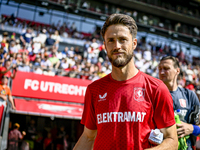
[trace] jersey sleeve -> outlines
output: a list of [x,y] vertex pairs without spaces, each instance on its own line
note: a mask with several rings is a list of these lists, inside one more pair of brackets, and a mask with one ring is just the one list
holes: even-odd
[[20,131],[18,131],[18,136],[21,140],[23,137]]
[[94,107],[94,103],[92,101],[92,96],[88,86],[87,90],[86,91],[84,105],[84,109],[82,117],[81,124],[84,124],[88,129],[95,130],[97,129],[96,122],[95,112]]
[[165,128],[171,126],[175,124],[174,114],[173,105],[173,101],[170,93],[168,89],[164,83],[161,83],[159,87],[157,88],[154,99],[153,103],[154,109],[154,117],[153,117],[156,124],[156,127],[160,129],[163,128]]
[[9,87],[6,88],[7,95],[11,95],[11,92]]

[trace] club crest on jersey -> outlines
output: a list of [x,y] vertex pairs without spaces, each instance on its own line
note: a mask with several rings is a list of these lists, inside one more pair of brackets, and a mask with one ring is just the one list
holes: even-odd
[[135,87],[134,90],[134,100],[139,101],[137,102],[144,101],[145,93],[145,89],[140,87]]
[[186,106],[186,100],[184,99],[179,99],[180,106],[185,108]]
[[4,89],[0,91],[1,95],[6,95],[6,91]]
[[99,100],[97,101],[102,101],[106,100],[107,93],[105,93],[105,94],[101,96],[100,94],[99,96]]

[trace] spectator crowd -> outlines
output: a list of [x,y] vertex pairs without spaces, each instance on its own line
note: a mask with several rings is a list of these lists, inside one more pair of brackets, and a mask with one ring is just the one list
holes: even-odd
[[[13,73],[18,72],[16,71],[32,72],[37,74],[64,76],[75,78],[86,79],[93,81],[105,76],[111,72],[111,65],[106,55],[106,50],[100,37],[99,33],[95,32],[90,36],[86,36],[82,38],[85,42],[83,47],[77,46],[66,46],[63,50],[59,49],[61,34],[59,29],[63,26],[48,26],[50,27],[43,26],[37,30],[30,28],[30,25],[24,24],[24,29],[22,34],[18,38],[15,33],[10,34],[7,32],[3,32],[0,39],[1,44],[0,47],[0,56],[1,60],[0,64],[7,72],[13,69]],[[145,37],[144,38],[138,39],[138,45],[134,53],[135,63],[138,69],[157,78],[158,76],[157,66],[160,58],[167,55],[171,55],[179,58],[182,71],[178,82],[180,86],[189,88],[200,94],[200,75],[199,60],[193,60],[193,57],[189,51],[184,53],[181,48],[179,49],[175,49],[167,45],[161,45],[154,41],[146,42]],[[68,33],[72,38],[76,38],[75,34],[77,32],[75,24],[72,24]],[[7,22],[3,22],[3,26],[8,25],[11,20],[7,18]],[[9,62],[10,66],[5,64]],[[11,79],[14,79],[13,75]],[[11,77],[10,73],[9,77]]]

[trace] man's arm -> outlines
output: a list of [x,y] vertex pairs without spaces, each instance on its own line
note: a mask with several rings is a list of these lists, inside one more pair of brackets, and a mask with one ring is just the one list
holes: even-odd
[[7,100],[7,96],[5,95],[1,95],[0,93],[0,98],[1,98],[6,101]]
[[19,138],[21,141],[23,139],[26,134],[25,130],[24,132],[23,130],[22,133],[18,132],[20,133]]
[[15,64],[13,67],[14,70],[12,74],[11,73],[11,78],[14,79],[16,75],[17,71],[17,66]]
[[4,71],[0,71],[1,74],[5,74],[6,73],[12,69],[12,67],[10,67]]
[[147,150],[177,150],[178,148],[178,140],[176,128],[176,125],[175,124],[169,127],[160,129],[163,134],[164,138],[163,142],[159,145],[152,148],[144,149]]
[[12,96],[13,95],[9,95],[8,98],[9,101],[11,102],[12,108],[13,109],[15,110],[16,109],[14,103]]
[[96,137],[97,131],[98,130],[91,130],[86,127],[84,127],[84,130],[81,136],[73,149],[74,150],[92,150],[93,145]]
[[55,67],[57,70],[60,64],[60,60],[59,59],[56,63]]

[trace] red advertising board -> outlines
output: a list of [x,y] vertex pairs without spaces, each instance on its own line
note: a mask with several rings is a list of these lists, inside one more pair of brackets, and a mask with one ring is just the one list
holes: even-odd
[[[21,114],[27,114],[43,116],[52,116],[63,118],[68,118],[81,119],[83,110],[83,105],[73,104],[67,104],[60,102],[52,102],[31,100],[19,99],[14,99],[16,108],[15,112],[14,110],[13,112]],[[31,106],[32,107],[27,107],[27,106]]]
[[12,94],[13,96],[26,97],[32,98],[45,99],[63,101],[73,102],[80,103],[84,103],[84,97],[87,86],[92,82],[89,80],[85,80],[73,78],[58,76],[53,76],[39,75],[34,73],[20,72],[18,71],[14,80],[13,79],[12,88]]

